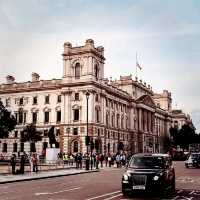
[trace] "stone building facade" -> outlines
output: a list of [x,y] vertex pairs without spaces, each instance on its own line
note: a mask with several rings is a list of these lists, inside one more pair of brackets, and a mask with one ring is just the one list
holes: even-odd
[[38,73],[32,73],[32,80],[27,82],[17,83],[13,76],[7,76],[7,83],[0,84],[0,98],[3,103],[16,117],[18,124],[13,132],[9,134],[9,138],[0,140],[0,152],[7,154],[20,151],[30,151],[30,145],[27,143],[24,144],[20,142],[21,132],[26,125],[32,123],[36,124],[38,130],[43,131],[43,138],[41,142],[37,142],[36,147],[39,154],[44,149],[49,146],[48,131],[54,125],[57,141],[57,146],[59,146],[62,152],[69,152],[73,153],[80,152],[86,152],[85,136],[87,135],[87,105],[86,92],[89,92],[88,105],[88,134],[94,142],[95,147],[94,151],[102,153],[116,153],[119,149],[128,152],[136,153],[139,152],[162,152],[162,138],[169,133],[169,128],[173,120],[171,105],[172,102],[171,95],[166,89],[160,94],[155,94],[150,86],[140,80],[131,76],[121,76],[119,80],[112,81],[104,77],[104,64],[105,60],[103,47],[95,47],[93,39],[88,39],[84,46],[76,47],[72,47],[71,42],[64,43],[63,62],[63,76],[61,79],[45,80],[40,80]]

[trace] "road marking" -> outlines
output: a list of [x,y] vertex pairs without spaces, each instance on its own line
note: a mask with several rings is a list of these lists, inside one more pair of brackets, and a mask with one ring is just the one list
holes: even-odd
[[75,187],[77,188],[73,188],[65,190],[64,190],[53,192],[45,192],[39,193],[35,193],[36,196],[43,195],[55,194],[64,192],[76,190],[81,189],[81,187]]
[[182,189],[177,191],[178,194],[184,191]]
[[108,198],[107,198],[103,200],[108,200],[112,199],[116,197],[122,196],[121,192],[120,194],[118,194],[114,196],[112,196]]
[[107,196],[121,192],[120,190],[110,193],[108,193],[98,196],[92,197],[85,200],[89,200],[98,199],[98,198]]

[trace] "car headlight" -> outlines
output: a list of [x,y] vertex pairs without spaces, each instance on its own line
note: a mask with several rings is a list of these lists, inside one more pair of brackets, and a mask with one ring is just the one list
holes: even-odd
[[156,181],[159,179],[159,175],[158,177],[157,175],[153,177],[153,180]]
[[125,181],[128,181],[128,176],[129,175],[125,174],[124,173],[123,178]]

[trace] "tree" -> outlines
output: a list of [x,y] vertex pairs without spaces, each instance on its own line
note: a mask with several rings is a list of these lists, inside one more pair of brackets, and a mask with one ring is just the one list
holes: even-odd
[[161,136],[160,140],[162,144],[160,144],[164,147],[163,148],[164,153],[166,153],[170,150],[172,142],[170,138],[167,134],[163,134],[165,135]]
[[173,145],[176,146],[180,144],[179,141],[179,131],[177,126],[173,127],[170,127],[169,131],[170,133],[170,137],[172,140]]
[[15,127],[17,123],[15,117],[6,109],[1,101],[0,102],[0,138],[7,138],[9,134],[12,130],[14,130]]
[[52,144],[56,144],[57,142],[55,137],[54,128],[56,127],[53,126],[49,129],[48,134],[50,146],[52,149]]
[[35,124],[30,124],[28,125],[23,129],[21,137],[21,142],[29,142],[30,144],[30,148],[31,152],[36,152],[36,150],[35,143],[42,140],[42,132],[38,131],[37,130]]

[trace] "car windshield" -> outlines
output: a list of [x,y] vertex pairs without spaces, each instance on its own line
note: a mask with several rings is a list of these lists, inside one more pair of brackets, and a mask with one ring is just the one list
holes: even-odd
[[196,159],[200,157],[200,154],[191,154],[191,158],[194,159]]
[[163,168],[165,163],[164,159],[163,157],[153,156],[155,157],[151,156],[145,156],[143,157],[134,157],[130,160],[129,165],[129,167],[134,168],[144,169],[147,168],[145,169],[151,168],[149,169],[159,168]]

